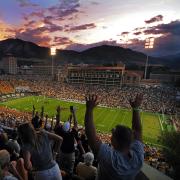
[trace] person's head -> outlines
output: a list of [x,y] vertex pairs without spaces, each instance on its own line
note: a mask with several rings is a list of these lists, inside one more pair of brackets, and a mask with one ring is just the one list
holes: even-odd
[[68,121],[64,123],[63,125],[63,129],[66,133],[67,132],[70,130],[70,125],[69,121]]
[[10,160],[10,155],[8,151],[6,150],[0,150],[0,163],[1,169],[3,169],[7,167],[8,167]]
[[36,110],[35,116],[39,116],[38,110],[37,112]]
[[13,130],[11,137],[13,140],[17,140],[18,136],[18,134],[16,130]]
[[113,130],[112,128],[112,133],[111,142],[112,146],[116,149],[122,151],[129,149],[132,141],[132,130],[129,128],[125,126],[119,125],[117,125]]
[[93,165],[92,164],[94,160],[94,156],[93,153],[89,152],[84,155],[84,160],[85,164],[89,165]]
[[21,124],[18,128],[18,134],[23,144],[24,143],[30,144],[34,145],[36,135],[35,131],[33,127],[30,123],[23,123],[25,124]]
[[6,133],[1,133],[0,136],[0,144],[1,144],[5,145],[8,141],[8,137]]

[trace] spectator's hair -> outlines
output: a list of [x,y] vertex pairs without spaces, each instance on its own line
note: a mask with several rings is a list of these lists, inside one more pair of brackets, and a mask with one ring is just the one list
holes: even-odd
[[10,155],[8,151],[6,150],[0,150],[0,166],[2,169],[8,165],[10,161]]
[[36,133],[33,127],[30,123],[23,123],[25,124],[21,124],[18,128],[18,133],[20,138],[22,142],[23,143],[30,144],[34,146],[35,146],[36,138]]
[[116,138],[115,139],[117,143],[118,148],[119,146],[119,149],[129,148],[131,144],[132,140],[132,130],[129,128],[125,126],[119,125],[118,125],[113,129],[112,130],[112,138]]
[[15,140],[18,138],[18,134],[16,130],[13,130],[11,137],[14,141]]
[[0,136],[0,143],[2,144],[6,144],[8,141],[8,137],[7,133],[1,133]]
[[89,165],[88,166],[92,165],[92,164],[94,160],[94,155],[90,152],[86,153],[84,156],[84,160],[85,164]]

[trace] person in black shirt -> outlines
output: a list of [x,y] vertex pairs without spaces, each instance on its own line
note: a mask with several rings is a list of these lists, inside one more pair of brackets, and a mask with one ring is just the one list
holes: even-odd
[[[74,108],[72,109],[71,110],[71,114],[69,120],[62,125],[60,122],[60,114],[61,110],[60,106],[57,107],[56,124],[54,130],[56,134],[57,134],[64,138],[63,139],[62,145],[61,145],[59,157],[57,161],[58,161],[60,168],[69,174],[73,174],[74,165],[75,161],[75,144],[77,144],[76,138],[78,137],[78,133],[77,129],[78,129],[77,125],[76,112]],[[73,118],[73,126],[71,130],[71,121]]]
[[44,115],[44,108],[42,105],[41,112],[40,118],[38,112],[35,113],[35,108],[33,104],[32,120],[31,122],[35,129],[39,129],[42,125],[42,123]]

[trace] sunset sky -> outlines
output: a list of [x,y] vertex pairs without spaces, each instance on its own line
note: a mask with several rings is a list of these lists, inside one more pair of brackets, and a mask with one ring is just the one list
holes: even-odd
[[148,52],[144,48],[144,40],[148,37],[155,37],[155,42],[154,49],[147,53],[158,56],[180,53],[180,0],[108,0],[0,0],[0,41],[9,38],[18,38],[36,43],[42,46],[55,46],[60,49],[61,48],[71,49],[81,51],[90,47],[103,44],[116,45],[125,47],[144,52]]

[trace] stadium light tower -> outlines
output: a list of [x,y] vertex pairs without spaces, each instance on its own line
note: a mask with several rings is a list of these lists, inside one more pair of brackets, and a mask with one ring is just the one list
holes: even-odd
[[[145,49],[153,49],[154,45],[154,37],[150,37],[146,39],[145,42]],[[144,79],[148,78],[147,77],[147,72],[148,64],[148,60],[149,58],[147,53],[147,55],[145,67]]]
[[54,57],[56,54],[56,47],[52,47],[50,48],[50,52],[52,59],[52,69],[51,74],[52,72],[52,79],[54,76]]

